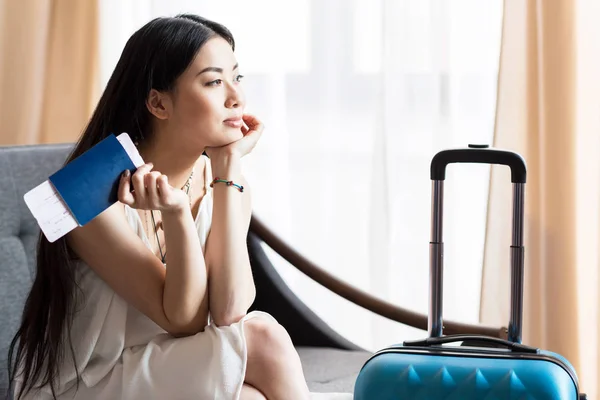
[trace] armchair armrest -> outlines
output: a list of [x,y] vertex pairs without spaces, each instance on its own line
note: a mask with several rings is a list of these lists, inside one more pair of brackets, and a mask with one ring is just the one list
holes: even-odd
[[[394,321],[422,330],[427,330],[428,316],[395,305],[380,299],[341,280],[315,264],[295,250],[278,236],[253,214],[250,225],[250,231],[287,261],[300,271],[318,283],[349,301],[370,311]],[[506,338],[507,329],[503,327],[493,327],[482,325],[475,325],[445,320],[444,325],[444,334],[478,334],[495,337]]]

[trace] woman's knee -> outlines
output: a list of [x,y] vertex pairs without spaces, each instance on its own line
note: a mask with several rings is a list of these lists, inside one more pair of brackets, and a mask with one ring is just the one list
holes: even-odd
[[252,386],[248,385],[249,384],[244,384],[241,391],[239,400],[266,400],[266,398],[262,393]]
[[272,361],[277,358],[282,358],[297,357],[293,344],[289,335],[283,326],[274,321],[260,317],[257,317],[247,320],[244,327],[246,338],[249,359],[266,358]]
[[[308,391],[299,356],[285,328],[276,322],[267,318],[256,317],[246,321],[244,327],[247,346],[247,364],[245,381],[257,388],[263,393],[267,399],[308,399]],[[293,392],[296,396],[288,396]]]

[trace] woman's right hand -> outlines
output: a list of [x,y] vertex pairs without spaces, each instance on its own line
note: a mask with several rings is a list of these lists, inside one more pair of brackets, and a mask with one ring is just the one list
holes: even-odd
[[253,115],[247,114],[242,114],[243,121],[246,125],[241,128],[243,137],[229,144],[219,147],[206,147],[205,151],[210,159],[220,158],[222,156],[236,155],[240,158],[250,153],[254,149],[264,130],[264,125],[258,118]]
[[[173,187],[169,185],[167,176],[157,171],[151,171],[153,167],[152,163],[141,165],[132,176],[129,170],[124,171],[121,177],[118,190],[118,200],[123,203],[135,209],[152,210],[158,210],[163,213],[178,212],[183,210],[189,206],[189,202],[188,195],[182,190]],[[133,191],[130,190],[133,185]]]

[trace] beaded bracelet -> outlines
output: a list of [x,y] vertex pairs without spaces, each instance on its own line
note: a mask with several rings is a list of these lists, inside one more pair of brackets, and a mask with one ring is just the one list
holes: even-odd
[[233,186],[239,190],[241,192],[245,191],[244,190],[244,187],[240,185],[236,184],[232,181],[231,180],[227,180],[221,179],[217,177],[211,182],[210,186],[211,188],[213,187],[215,183],[224,183],[228,186]]

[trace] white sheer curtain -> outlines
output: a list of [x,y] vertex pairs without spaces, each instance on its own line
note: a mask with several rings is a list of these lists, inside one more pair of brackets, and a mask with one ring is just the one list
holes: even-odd
[[[344,0],[170,1],[111,0],[101,2],[102,86],[106,82],[129,35],[153,17],[190,11],[225,24],[234,34],[248,100],[248,110],[263,118],[267,128],[259,145],[245,161],[246,174],[254,190],[255,213],[302,253],[349,283],[402,306],[426,313],[428,296],[428,253],[430,210],[429,162],[434,153],[444,148],[475,143],[492,143],[502,11],[501,0],[482,1],[474,0]],[[446,250],[445,277],[445,317],[466,322],[478,322],[489,169],[483,166],[452,166],[447,177],[445,225]],[[302,300],[337,331],[359,345],[372,349],[426,334],[378,317],[357,307],[317,285],[269,252],[281,275]]]

